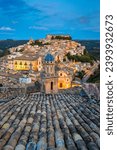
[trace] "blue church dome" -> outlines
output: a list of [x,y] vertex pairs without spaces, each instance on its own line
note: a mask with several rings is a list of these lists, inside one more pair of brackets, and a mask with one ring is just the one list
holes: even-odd
[[45,59],[43,59],[47,62],[51,62],[55,60],[54,59],[53,54],[52,56],[49,52],[45,57]]

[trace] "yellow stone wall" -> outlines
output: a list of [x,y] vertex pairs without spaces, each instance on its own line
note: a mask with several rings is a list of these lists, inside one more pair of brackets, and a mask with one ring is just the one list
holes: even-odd
[[65,72],[61,71],[60,71],[58,75],[59,75],[58,82],[58,89],[66,89],[71,87],[71,77],[66,74]]
[[66,89],[71,87],[71,80],[68,78],[58,78],[58,89]]
[[32,64],[32,70],[37,71],[38,71],[38,61],[37,60],[33,61],[21,60],[14,60],[13,62],[14,70],[18,70],[16,71],[21,70],[30,70],[30,64]]

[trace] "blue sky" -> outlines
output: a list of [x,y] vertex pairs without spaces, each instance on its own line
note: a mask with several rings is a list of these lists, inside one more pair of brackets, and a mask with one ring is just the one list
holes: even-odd
[[99,39],[100,37],[100,1],[98,0],[0,0],[0,39],[29,39],[31,38],[36,39],[43,38],[48,34],[70,34],[73,38],[74,39]]

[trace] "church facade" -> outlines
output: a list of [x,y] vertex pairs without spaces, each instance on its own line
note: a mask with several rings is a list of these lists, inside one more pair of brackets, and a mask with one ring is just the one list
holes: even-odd
[[57,68],[54,57],[52,57],[54,56],[48,53],[45,57],[44,59],[43,66],[43,70],[41,76],[41,80],[43,87],[42,85],[43,89],[42,90],[47,94],[53,93],[57,93],[59,89],[64,89],[69,88],[71,87],[71,83],[73,78],[72,79],[72,74],[70,74],[67,70],[63,69]]

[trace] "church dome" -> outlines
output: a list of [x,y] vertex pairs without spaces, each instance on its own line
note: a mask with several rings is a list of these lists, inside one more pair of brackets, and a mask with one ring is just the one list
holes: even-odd
[[45,57],[45,59],[43,59],[47,62],[51,62],[55,60],[54,59],[53,54],[52,56],[49,52]]

